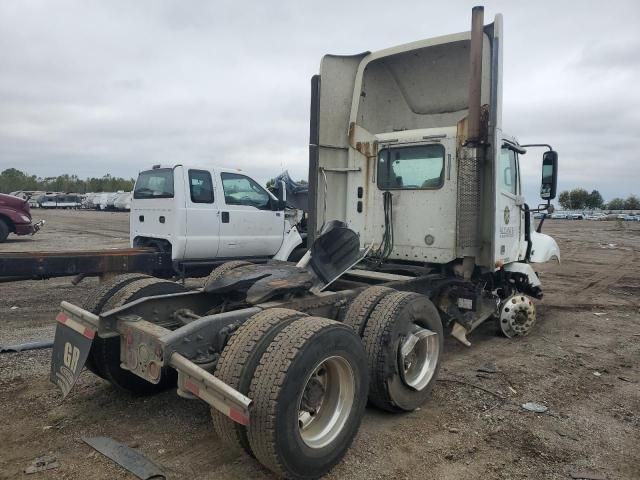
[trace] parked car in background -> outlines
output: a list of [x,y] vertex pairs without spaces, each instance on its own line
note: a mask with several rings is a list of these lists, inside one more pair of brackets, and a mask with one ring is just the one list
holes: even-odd
[[566,219],[568,218],[568,214],[564,213],[553,213],[550,218],[553,219]]
[[571,213],[568,218],[572,220],[581,220],[585,219],[585,214],[583,213]]

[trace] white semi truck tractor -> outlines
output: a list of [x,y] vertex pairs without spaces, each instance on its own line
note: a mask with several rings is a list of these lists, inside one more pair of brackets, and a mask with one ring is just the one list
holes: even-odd
[[180,284],[139,274],[126,274],[104,283],[80,306],[62,302],[53,352],[51,378],[66,396],[84,367],[120,389],[145,396],[172,387],[183,397],[203,400],[211,406],[214,427],[225,446],[242,450],[281,477],[301,479],[318,478],[339,462],[356,435],[367,403],[394,413],[411,412],[425,403],[438,374],[445,333],[469,345],[468,335],[483,321],[497,322],[496,330],[509,337],[528,335],[535,323],[535,302],[543,294],[532,264],[561,258],[554,239],[533,229],[532,212],[548,211],[556,190],[557,154],[549,146],[543,156],[541,196],[545,204],[531,209],[522,198],[519,163],[528,149],[503,131],[501,114],[502,16],[485,26],[481,6],[474,9],[471,31],[352,56],[325,56],[312,82],[308,244],[310,248],[297,264],[275,260],[260,265],[243,260],[228,261],[211,272],[201,289],[188,290]]

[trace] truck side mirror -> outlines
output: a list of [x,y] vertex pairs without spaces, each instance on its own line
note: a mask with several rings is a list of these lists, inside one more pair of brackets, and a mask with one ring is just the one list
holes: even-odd
[[558,155],[556,151],[551,150],[544,153],[542,167],[542,180],[540,193],[542,200],[552,200],[556,197],[558,165]]

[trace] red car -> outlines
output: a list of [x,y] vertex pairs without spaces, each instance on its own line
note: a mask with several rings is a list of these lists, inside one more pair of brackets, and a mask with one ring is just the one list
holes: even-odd
[[0,194],[0,243],[4,242],[10,233],[20,235],[35,234],[41,227],[44,223],[44,220],[33,224],[28,201],[12,195]]

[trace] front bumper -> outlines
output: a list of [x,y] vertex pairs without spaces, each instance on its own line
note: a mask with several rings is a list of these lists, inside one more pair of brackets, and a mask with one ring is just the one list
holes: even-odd
[[36,233],[44,226],[45,222],[44,220],[40,220],[39,222],[26,224],[15,224],[16,235],[33,235]]

